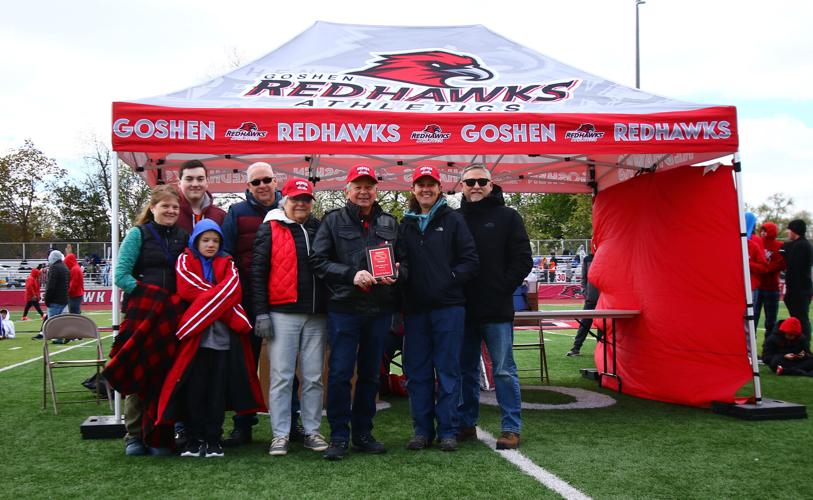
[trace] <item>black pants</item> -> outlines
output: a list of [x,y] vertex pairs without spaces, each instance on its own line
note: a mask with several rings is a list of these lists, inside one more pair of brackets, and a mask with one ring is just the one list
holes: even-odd
[[38,313],[42,316],[44,315],[42,310],[39,304],[39,300],[34,299],[27,302],[24,309],[23,316],[27,316],[28,312],[31,307],[34,307]]
[[809,351],[811,343],[811,325],[809,317],[809,310],[812,298],[808,295],[801,295],[793,293],[786,293],[784,297],[784,302],[789,312],[790,316],[797,318],[800,322],[802,327],[802,335],[804,347]]
[[[573,348],[572,349],[579,352],[591,328],[593,322],[593,318],[587,318],[578,321],[580,325],[574,340]],[[595,310],[597,303],[596,301],[586,300],[583,307],[583,310]]]
[[185,387],[185,392],[187,415],[185,423],[188,439],[192,440],[196,439],[212,442],[219,440],[221,435],[225,412],[226,390],[226,381],[228,370],[228,351],[218,351],[206,348],[199,348],[190,365]]

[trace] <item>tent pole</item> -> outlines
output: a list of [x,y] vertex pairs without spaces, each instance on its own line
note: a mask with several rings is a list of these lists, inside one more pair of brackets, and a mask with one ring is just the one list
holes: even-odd
[[749,259],[747,247],[747,235],[745,221],[745,212],[744,208],[740,156],[738,152],[734,154],[733,163],[735,174],[735,184],[737,196],[743,266],[744,276],[744,285],[746,301],[746,313],[745,318],[747,326],[748,338],[754,386],[754,393],[757,406],[762,404],[762,397],[760,376],[759,369],[754,319],[754,312],[753,295],[750,284],[750,278]]
[[[114,277],[117,265],[119,244],[119,157],[116,151],[112,151],[111,181],[111,273]],[[112,328],[114,335],[118,335],[119,327],[119,291],[113,279],[111,279]],[[115,421],[119,422],[121,418],[121,397],[120,393],[116,391],[114,397],[114,411]]]

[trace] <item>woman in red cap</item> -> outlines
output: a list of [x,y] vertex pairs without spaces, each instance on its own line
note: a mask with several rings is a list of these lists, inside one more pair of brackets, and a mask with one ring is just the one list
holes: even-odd
[[255,334],[267,340],[270,365],[269,409],[273,435],[269,454],[273,456],[286,455],[288,451],[292,416],[292,396],[297,363],[301,373],[301,418],[305,432],[304,447],[320,453],[328,448],[328,443],[319,431],[321,421],[323,394],[322,374],[327,333],[326,303],[322,282],[315,277],[308,262],[312,242],[321,222],[311,215],[314,200],[312,183],[304,179],[290,178],[284,186],[279,207],[269,211],[257,233],[251,262],[252,296],[256,317]]
[[778,375],[802,375],[813,376],[813,357],[809,351],[805,350],[801,336],[802,330],[800,321],[794,317],[778,322],[776,331],[766,340],[763,355],[763,361]]
[[412,193],[409,203],[409,210],[400,224],[397,248],[404,296],[405,326],[403,357],[413,423],[414,435],[407,444],[408,450],[419,450],[429,447],[437,435],[442,451],[456,451],[459,420],[458,407],[461,388],[460,356],[462,350],[465,316],[464,285],[476,276],[479,263],[474,240],[462,215],[448,207],[442,192],[439,170],[432,166],[421,166],[412,173]]

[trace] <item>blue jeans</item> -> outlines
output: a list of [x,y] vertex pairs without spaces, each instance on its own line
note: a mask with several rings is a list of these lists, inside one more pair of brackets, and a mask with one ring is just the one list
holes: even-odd
[[68,307],[70,314],[81,314],[81,305],[83,301],[83,297],[69,297],[69,302]]
[[[352,436],[356,438],[370,434],[373,428],[373,418],[376,412],[376,397],[380,382],[380,370],[385,339],[388,334],[392,319],[392,314],[384,314],[373,316],[333,312],[328,312],[329,343],[330,347],[327,406],[327,416],[331,429],[331,441],[347,441],[350,437],[350,429],[352,424]],[[355,368],[357,372],[356,386],[351,405],[351,381]]]
[[58,315],[63,314],[67,306],[66,304],[49,304],[47,307],[48,318],[53,317]]
[[521,396],[517,370],[512,351],[513,337],[513,325],[509,321],[501,323],[483,323],[475,324],[467,323],[461,357],[462,383],[460,413],[460,425],[467,427],[475,426],[479,419],[479,402],[480,388],[479,381],[480,349],[481,343],[484,339],[492,360],[496,394],[502,417],[501,431],[521,433]]
[[[433,439],[435,435],[435,419],[437,419],[437,436],[441,439],[454,437],[458,434],[459,422],[458,408],[460,397],[460,357],[463,339],[465,318],[465,309],[461,306],[452,306],[421,313],[406,314],[404,320],[404,331],[403,366],[408,380],[407,385],[415,435]],[[435,396],[435,387],[437,375],[437,400]]]
[[754,302],[755,328],[758,327],[762,308],[765,312],[765,336],[766,338],[773,333],[777,318],[778,313],[779,299],[780,294],[779,291],[763,290],[758,289],[755,292]]

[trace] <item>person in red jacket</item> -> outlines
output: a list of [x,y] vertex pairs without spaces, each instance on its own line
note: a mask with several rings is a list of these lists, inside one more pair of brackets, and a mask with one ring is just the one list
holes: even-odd
[[760,234],[768,269],[760,276],[755,299],[755,326],[758,327],[762,309],[765,309],[765,339],[774,331],[777,318],[780,292],[780,272],[786,268],[785,260],[779,251],[783,243],[777,240],[778,226],[772,222],[764,222],[761,227]]
[[83,270],[76,258],[75,254],[68,254],[65,258],[65,263],[69,270],[69,280],[68,299],[69,313],[74,314],[81,314],[81,306],[84,294],[84,283]]
[[762,275],[768,270],[768,266],[761,240],[754,232],[757,221],[756,215],[748,211],[745,215],[747,234],[747,246],[749,258],[749,264],[751,288],[753,297],[755,302],[756,292]]
[[30,308],[34,307],[42,319],[44,319],[44,315],[39,304],[41,295],[40,290],[40,282],[41,272],[39,266],[38,268],[32,269],[26,281],[24,298],[26,302],[21,321],[28,321],[29,319],[27,315]]

